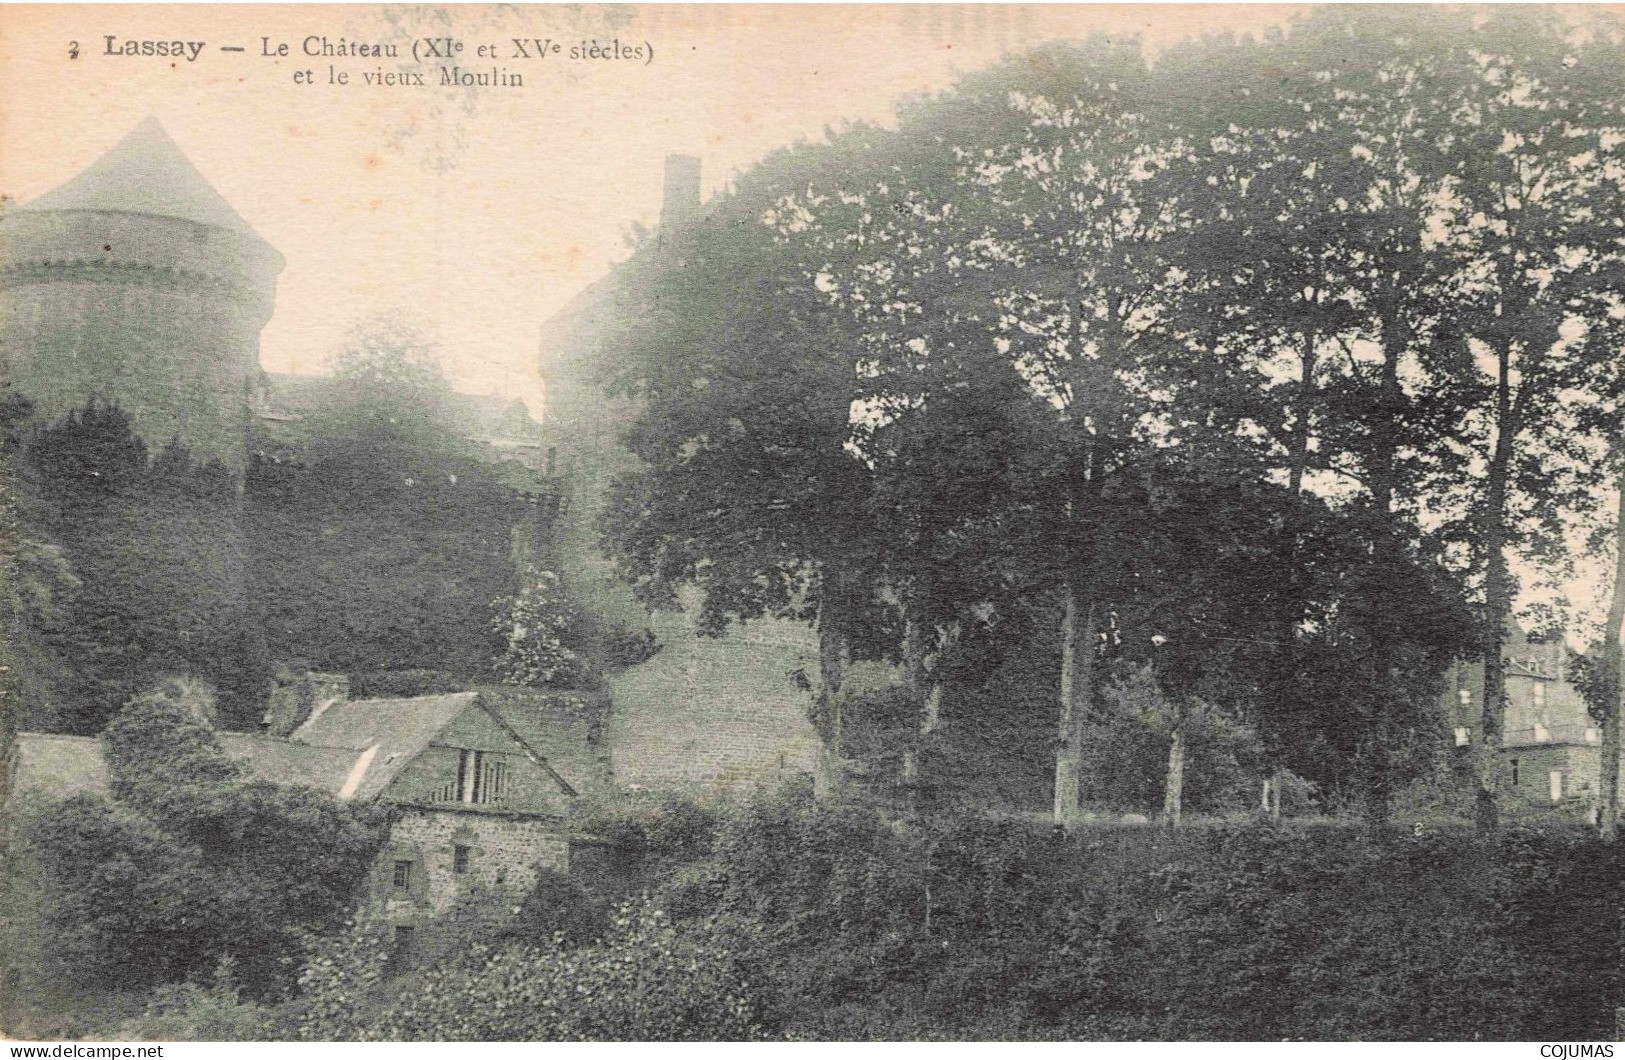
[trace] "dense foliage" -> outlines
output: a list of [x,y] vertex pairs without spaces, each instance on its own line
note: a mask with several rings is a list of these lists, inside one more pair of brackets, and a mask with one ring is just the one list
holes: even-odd
[[[1616,922],[1625,887],[1618,850],[1574,831],[1511,830],[1491,841],[1467,834],[1373,833],[1345,826],[1145,828],[1089,825],[1068,836],[1027,823],[959,815],[900,829],[869,809],[834,810],[782,797],[719,812],[674,803],[626,821],[627,838],[644,835],[643,899],[622,905],[591,937],[535,934],[538,922],[491,905],[457,944],[412,958],[367,920],[311,957],[292,1007],[305,1038],[472,1040],[646,1040],[666,1038],[1316,1040],[1590,1040],[1608,1035],[1622,978],[1618,932],[1596,929]],[[613,907],[624,880],[570,882],[544,876],[526,907],[556,900],[573,909]]]
[[219,690],[223,725],[240,730],[257,727],[276,661],[358,674],[432,669],[463,685],[512,675],[495,664],[511,638],[492,628],[497,613],[527,592],[519,567],[547,564],[550,511],[515,488],[535,483],[462,439],[451,413],[456,397],[427,354],[393,332],[363,332],[339,360],[326,401],[307,415],[293,441],[263,441],[245,472],[195,460],[175,441],[162,448],[136,434],[124,410],[96,399],[53,424],[34,422],[27,399],[9,395],[0,411],[7,466],[7,569],[0,613],[18,683],[6,723],[39,730],[95,734],[132,695],[167,675],[193,674]]
[[698,932],[679,934],[661,910],[646,901],[621,905],[601,940],[582,946],[566,946],[562,936],[535,946],[509,946],[493,952],[478,944],[451,959],[411,971],[381,990],[392,956],[388,935],[364,920],[347,936],[314,957],[301,976],[303,1012],[300,1037],[312,1040],[603,1041],[741,1040],[760,1036],[752,990],[736,971],[730,953]]
[[[933,785],[924,770],[952,699],[998,704],[976,659],[1039,651],[1052,705],[1055,816],[1070,821],[1089,801],[1092,727],[1104,679],[1124,665],[1152,665],[1170,703],[1206,702],[1260,736],[1263,772],[1294,771],[1381,819],[1395,788],[1429,764],[1411,753],[1440,731],[1436,677],[1457,656],[1497,660],[1519,589],[1514,555],[1563,576],[1563,526],[1593,517],[1618,413],[1619,228],[1608,206],[1622,191],[1621,33],[1616,23],[1535,11],[1359,13],[1323,7],[1264,39],[1186,41],[1150,62],[1136,42],[1102,38],[1039,48],[903,108],[895,131],[856,125],[765,159],[711,206],[709,222],[667,234],[626,270],[624,296],[635,305],[601,368],[611,390],[642,401],[626,440],[643,465],[620,479],[603,528],[624,569],[651,602],[671,601],[684,582],[701,586],[706,629],[769,612],[816,621],[820,637],[819,722],[828,751],[840,749],[844,661],[876,654],[895,660],[914,717],[891,754],[907,784]],[[1480,824],[1493,828],[1504,693],[1492,664],[1476,754]]]
[[194,673],[219,689],[226,719],[244,725],[253,723],[270,673],[259,628],[246,602],[247,571],[238,492],[232,474],[218,463],[199,464],[183,447],[172,443],[153,456],[119,407],[94,401],[58,422],[27,433],[14,466],[21,488],[22,521],[32,540],[22,572],[30,603],[19,619],[30,631],[22,642],[44,648],[52,663],[35,669],[28,726],[88,734],[98,731],[124,701],[159,678],[174,673]]
[[528,506],[475,458],[433,454],[394,445],[333,442],[318,449],[306,463],[259,460],[249,470],[244,500],[252,558],[251,587],[273,658],[307,660],[317,669],[340,672],[438,670],[489,681],[500,642],[491,634],[492,602],[517,590],[510,530],[529,518]]
[[1608,1035],[1621,978],[1618,931],[1613,930],[1625,882],[1618,850],[1573,832],[1517,831],[1492,842],[1460,834],[1374,836],[1346,827],[1087,828],[1068,838],[1008,822],[959,818],[900,833],[868,811],[831,813],[777,801],[727,818],[711,852],[682,872],[664,871],[665,904],[680,920],[726,940],[770,1000],[764,1018],[781,1032],[812,1037],[1053,1037],[1181,1039],[1584,1040]]
[[[432,670],[464,683],[513,678],[513,622],[502,623],[517,601],[531,601],[536,579],[526,571],[549,564],[549,517],[515,489],[511,466],[498,465],[461,435],[453,414],[456,396],[435,362],[433,347],[398,324],[361,328],[333,364],[334,379],[325,401],[303,422],[304,444],[261,452],[248,470],[245,496],[253,591],[273,658],[307,660],[318,669],[358,674]],[[540,630],[566,603],[550,597],[542,611],[525,616]],[[539,678],[533,667],[521,670],[525,681]]]
[[562,584],[556,573],[528,564],[519,572],[520,586],[511,597],[495,601],[498,612],[491,625],[502,642],[502,651],[492,662],[505,683],[536,686],[573,684],[584,674],[584,659],[569,646],[574,631]]
[[342,805],[320,791],[243,778],[215,740],[208,722],[214,708],[206,688],[173,680],[131,702],[104,733],[113,799],[88,794],[34,806],[20,822],[27,853],[40,867],[49,965],[60,982],[84,986],[128,989],[196,979],[225,957],[235,960],[237,980],[254,999],[280,996],[291,986],[307,938],[338,930],[367,882],[369,868],[385,833],[383,815],[373,808]]

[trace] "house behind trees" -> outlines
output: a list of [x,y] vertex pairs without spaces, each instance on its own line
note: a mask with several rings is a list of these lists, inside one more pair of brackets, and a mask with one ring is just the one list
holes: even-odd
[[[373,869],[368,891],[373,905],[395,927],[412,928],[445,911],[463,894],[479,886],[521,894],[534,882],[538,868],[569,872],[573,842],[568,817],[579,799],[602,795],[610,784],[608,753],[602,742],[604,701],[599,695],[504,689],[393,699],[348,700],[341,682],[326,681],[304,717],[286,734],[218,733],[221,748],[249,777],[322,789],[340,800],[377,801],[396,811],[389,838]],[[17,735],[10,791],[59,797],[107,791],[107,772],[100,739],[28,732]]]

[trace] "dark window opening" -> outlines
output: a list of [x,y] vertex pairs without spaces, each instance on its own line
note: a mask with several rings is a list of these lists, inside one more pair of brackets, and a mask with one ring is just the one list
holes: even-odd
[[462,750],[459,757],[457,785],[458,801],[471,804],[485,804],[505,801],[508,796],[508,772],[505,761],[500,754],[469,750]]
[[467,873],[469,867],[470,849],[467,845],[454,845],[453,869],[454,873],[461,874]]
[[1511,781],[1513,786],[1519,785],[1519,761],[1513,758],[1510,763],[1511,767]]
[[393,867],[393,884],[397,889],[406,890],[410,889],[413,862],[409,860],[396,860]]
[[396,950],[401,953],[406,953],[410,951],[415,940],[415,926],[399,925],[394,928],[394,942]]

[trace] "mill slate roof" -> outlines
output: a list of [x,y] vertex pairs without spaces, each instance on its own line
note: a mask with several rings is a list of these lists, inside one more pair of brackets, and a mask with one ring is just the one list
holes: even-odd
[[171,217],[232,231],[264,241],[199,172],[156,119],[149,117],[88,167],[62,185],[16,208],[20,210],[42,211],[97,210]]
[[464,692],[404,699],[377,699],[340,702],[316,711],[289,736],[291,741],[330,748],[343,747],[369,755],[365,764],[356,761],[361,772],[346,779],[347,796],[363,800],[375,797],[454,719],[477,702],[477,693]]
[[[38,792],[58,799],[79,794],[105,794],[109,788],[109,775],[102,744],[99,738],[22,731],[16,735],[13,765],[13,790]],[[304,745],[257,734],[222,732],[216,735],[221,748],[246,776],[291,785],[304,785],[338,795],[361,755],[353,749]]]
[[282,784],[309,786],[337,796],[361,756],[354,749],[311,746],[264,735],[220,732],[216,735],[221,748],[249,776]]
[[[246,776],[283,784],[302,785],[326,791],[343,800],[372,800],[454,720],[471,707],[482,707],[570,796],[576,791],[534,750],[532,743],[474,691],[399,699],[353,700],[322,705],[286,739],[261,734],[217,732],[218,744]],[[100,739],[25,731],[16,735],[12,772],[14,791],[34,791],[55,797],[108,792],[108,772]]]

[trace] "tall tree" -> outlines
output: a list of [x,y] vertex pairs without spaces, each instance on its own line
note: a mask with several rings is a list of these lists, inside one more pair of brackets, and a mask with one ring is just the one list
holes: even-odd
[[1470,533],[1483,578],[1482,656],[1486,676],[1481,726],[1477,736],[1477,820],[1483,830],[1496,827],[1505,693],[1502,645],[1519,586],[1507,563],[1515,551],[1552,565],[1562,561],[1565,518],[1590,505],[1600,480],[1592,439],[1575,411],[1598,378],[1591,358],[1613,356],[1600,344],[1584,341],[1599,279],[1619,271],[1617,155],[1625,124],[1619,101],[1625,89],[1617,40],[1581,33],[1557,12],[1516,11],[1492,14],[1472,40],[1475,69],[1453,111],[1461,161],[1451,170],[1448,245],[1456,252],[1458,293],[1477,310],[1463,325],[1466,342],[1450,367],[1473,406],[1461,438],[1483,470],[1468,500]]
[[1061,654],[1054,810],[1058,822],[1076,818],[1086,721],[1095,688],[1097,647],[1110,607],[1110,486],[1141,447],[1147,396],[1133,387],[1141,345],[1149,341],[1163,268],[1156,243],[1173,224],[1172,209],[1153,178],[1170,149],[1168,133],[1136,106],[1148,74],[1136,42],[1114,43],[1101,38],[1077,48],[1054,47],[967,84],[966,96],[991,95],[1005,103],[1001,121],[962,131],[952,146],[960,163],[958,201],[976,204],[960,220],[961,253],[983,265],[983,314],[1000,325],[995,338],[1053,417],[1045,444],[1052,460],[1041,534],[1042,558],[1060,589]]
[[[1449,440],[1469,402],[1454,387],[1463,313],[1450,254],[1437,237],[1450,209],[1446,178],[1458,161],[1459,138],[1449,118],[1469,71],[1470,18],[1433,12],[1357,19],[1326,9],[1299,20],[1290,36],[1268,42],[1255,70],[1270,70],[1268,85],[1243,71],[1233,87],[1196,106],[1214,113],[1214,134],[1190,156],[1197,220],[1180,264],[1190,272],[1179,327],[1192,338],[1209,399],[1223,399],[1250,421],[1259,452],[1293,491],[1311,490],[1332,505],[1345,529],[1367,543],[1367,555],[1315,591],[1338,598],[1334,625],[1287,607],[1272,624],[1281,643],[1300,647],[1309,630],[1359,657],[1338,697],[1359,729],[1368,812],[1382,817],[1398,737],[1429,710],[1428,659],[1453,648],[1436,612],[1451,594],[1443,561],[1448,553],[1426,509],[1424,482],[1461,482],[1469,463]],[[1273,711],[1282,722],[1315,710],[1296,674],[1305,659],[1292,650],[1280,658]],[[1304,548],[1314,505],[1306,498],[1300,514],[1282,524],[1283,537]],[[1412,592],[1416,573],[1445,596]],[[1297,577],[1314,568],[1293,563]]]

